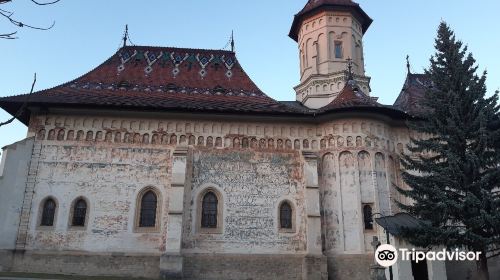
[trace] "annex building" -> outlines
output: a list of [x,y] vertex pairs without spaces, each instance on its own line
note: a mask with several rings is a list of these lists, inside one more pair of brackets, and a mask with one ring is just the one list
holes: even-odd
[[[380,104],[370,93],[370,79],[364,70],[363,37],[373,20],[352,0],[310,0],[294,18],[289,36],[298,44],[301,79],[296,87],[296,101],[277,101],[267,95],[250,79],[232,51],[139,46],[125,46],[96,68],[74,80],[33,94],[0,98],[0,107],[28,126],[27,138],[5,147],[0,172],[0,270],[92,275],[109,275],[174,279],[323,279],[356,280],[368,279],[373,261],[373,237],[386,242],[386,232],[373,218],[399,214],[395,200],[411,204],[398,194],[394,186],[404,186],[400,174],[399,155],[404,152],[412,134],[405,122],[419,112],[418,100],[430,84],[424,75],[409,73],[400,95],[392,106]],[[465,279],[467,268],[451,268],[448,264],[437,262],[417,266],[400,261],[390,272],[394,280],[447,279],[447,274],[454,273]],[[405,242],[391,233],[390,243],[405,247]]]

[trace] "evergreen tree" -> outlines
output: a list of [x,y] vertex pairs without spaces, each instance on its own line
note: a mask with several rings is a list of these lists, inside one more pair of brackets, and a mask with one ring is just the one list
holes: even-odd
[[498,96],[486,97],[486,72],[478,76],[474,58],[467,50],[446,23],[441,22],[435,42],[436,53],[430,60],[430,66],[426,73],[433,82],[433,87],[426,92],[421,103],[425,109],[425,113],[417,119],[409,122],[409,126],[418,136],[412,139],[408,147],[412,155],[404,155],[401,161],[405,171],[402,176],[411,190],[405,190],[398,187],[398,191],[415,203],[411,205],[399,205],[403,210],[427,222],[419,230],[407,231],[403,234],[413,244],[426,248],[443,245],[449,249],[458,248],[482,252],[481,257],[477,264],[479,279],[488,279],[487,255],[493,256],[492,250],[500,247],[500,149],[498,144],[500,139]]

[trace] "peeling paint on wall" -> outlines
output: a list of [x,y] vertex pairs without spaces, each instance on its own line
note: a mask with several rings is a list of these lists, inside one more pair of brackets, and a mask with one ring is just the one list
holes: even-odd
[[[306,246],[305,231],[305,190],[301,154],[294,152],[271,153],[267,152],[228,150],[196,150],[193,156],[193,174],[190,200],[188,220],[185,224],[183,247],[189,252],[214,252],[263,253],[267,252],[280,253],[304,251]],[[214,187],[222,193],[224,209],[223,222],[224,227],[221,234],[205,234],[196,232],[195,222],[199,222],[197,218],[197,194],[207,187]],[[296,233],[279,233],[278,228],[278,205],[284,199],[288,199],[293,203],[296,210],[294,222],[297,222]]]

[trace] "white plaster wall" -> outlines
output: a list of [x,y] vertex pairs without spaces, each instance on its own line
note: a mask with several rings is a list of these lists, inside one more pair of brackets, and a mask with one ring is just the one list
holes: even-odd
[[26,180],[30,161],[33,147],[33,138],[28,138],[10,145],[3,148],[2,157],[0,183],[0,249],[14,249],[16,241],[22,206],[26,184]]
[[[38,250],[74,250],[96,252],[160,252],[164,250],[167,224],[165,210],[169,200],[166,194],[169,184],[171,171],[170,164],[171,151],[168,147],[143,147],[131,145],[110,144],[95,142],[62,142],[44,140],[36,178],[35,193],[31,209],[27,249]],[[136,202],[140,191],[149,186],[156,188],[161,195],[159,199],[160,215],[160,230],[155,232],[137,232],[134,228]],[[79,197],[85,197],[89,203],[87,225],[82,230],[70,227],[70,210],[72,202]],[[42,201],[49,196],[54,198],[57,203],[55,226],[48,228],[39,226]]]
[[[202,182],[196,174],[192,175],[193,193],[203,184],[208,183],[220,188],[223,196],[229,196],[225,203],[234,203],[223,210],[229,212],[229,223],[225,223],[225,232],[242,233],[245,226],[256,223],[262,227],[259,234],[252,236],[249,229],[246,241],[229,235],[206,237],[189,236],[182,244],[185,251],[204,252],[296,252],[305,250],[306,232],[301,228],[308,216],[302,214],[305,197],[302,183],[303,166],[296,166],[292,173],[285,163],[274,165],[269,163],[283,162],[286,154],[293,154],[289,164],[304,163],[299,151],[310,151],[320,156],[320,183],[323,247],[338,253],[359,253],[371,251],[371,246],[366,245],[377,232],[366,232],[363,227],[361,203],[374,202],[373,212],[391,213],[388,169],[390,156],[394,160],[409,140],[407,129],[376,118],[364,117],[347,117],[316,124],[307,124],[287,122],[222,120],[173,118],[115,117],[68,115],[37,116],[31,129],[43,145],[39,176],[31,214],[29,247],[36,249],[53,249],[60,248],[73,250],[151,252],[164,250],[167,221],[162,222],[161,233],[133,233],[136,194],[148,184],[161,188],[165,210],[169,200],[164,189],[170,186],[170,173],[181,174],[182,170],[171,170],[170,156],[175,146],[185,146],[195,150],[194,164],[206,156],[223,158],[215,165],[204,165],[215,174],[235,174],[233,178],[216,176]],[[297,234],[292,236],[280,235],[277,231],[276,221],[277,207],[270,204],[286,198],[295,203],[297,208]],[[68,215],[70,202],[79,195],[88,196],[91,206],[88,228],[83,232],[75,232],[68,229]],[[48,195],[54,195],[60,202],[56,228],[50,232],[36,228],[40,201]],[[248,217],[271,217],[267,220],[249,218],[243,225],[233,209],[241,209],[244,197],[253,196],[260,204],[252,205],[257,212],[251,212]],[[338,163],[342,152],[350,154],[351,160],[347,170]],[[263,187],[258,193],[252,194],[256,187],[247,180],[256,176]],[[191,216],[195,202],[191,205],[185,205],[183,210]],[[184,219],[184,225],[193,226],[193,219]],[[233,152],[237,159],[222,160]],[[75,140],[79,131],[84,139]],[[193,166],[188,165],[186,172],[191,172]],[[295,182],[287,185],[275,182]],[[193,232],[184,228],[184,234]],[[344,179],[339,175],[345,172]]]
[[371,243],[373,237],[378,235],[377,230],[364,230],[362,203],[371,204],[373,213],[392,213],[394,205],[391,201],[390,184],[398,180],[395,173],[393,182],[390,182],[389,158],[396,159],[400,150],[395,147],[404,148],[409,140],[405,130],[398,127],[393,127],[381,121],[376,121],[369,119],[353,118],[329,122],[321,125],[323,134],[328,135],[326,141],[320,141],[322,160],[320,182],[321,192],[323,236],[325,250],[336,254],[355,253],[361,253],[373,251]]

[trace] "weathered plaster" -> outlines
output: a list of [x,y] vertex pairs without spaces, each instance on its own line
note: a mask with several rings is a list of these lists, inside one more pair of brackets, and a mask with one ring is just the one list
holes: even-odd
[[[305,187],[302,173],[303,163],[300,154],[293,152],[271,153],[263,151],[211,150],[196,150],[193,155],[193,171],[190,200],[186,202],[186,222],[184,226],[184,233],[183,246],[185,252],[254,253],[277,253],[305,251],[306,247]],[[207,187],[215,188],[222,194],[223,212],[223,229],[221,234],[206,234],[196,232],[196,223],[199,222],[196,209],[198,193]],[[278,229],[277,207],[283,199],[288,199],[294,204],[296,216],[294,220],[297,224],[296,233],[280,233]]]
[[[36,182],[28,234],[27,250],[82,250],[94,252],[159,252],[164,250],[167,225],[167,216],[164,211],[160,212],[160,232],[135,232],[134,226],[136,201],[139,192],[146,187],[155,187],[161,194],[160,208],[170,202],[167,193],[171,171],[171,151],[169,147],[159,148],[92,142],[71,142],[61,143],[50,141],[43,141]],[[70,207],[74,199],[82,196],[89,200],[87,227],[83,230],[74,230],[69,227]],[[38,226],[40,213],[40,204],[48,196],[54,197],[57,202],[55,226],[48,228]]]

